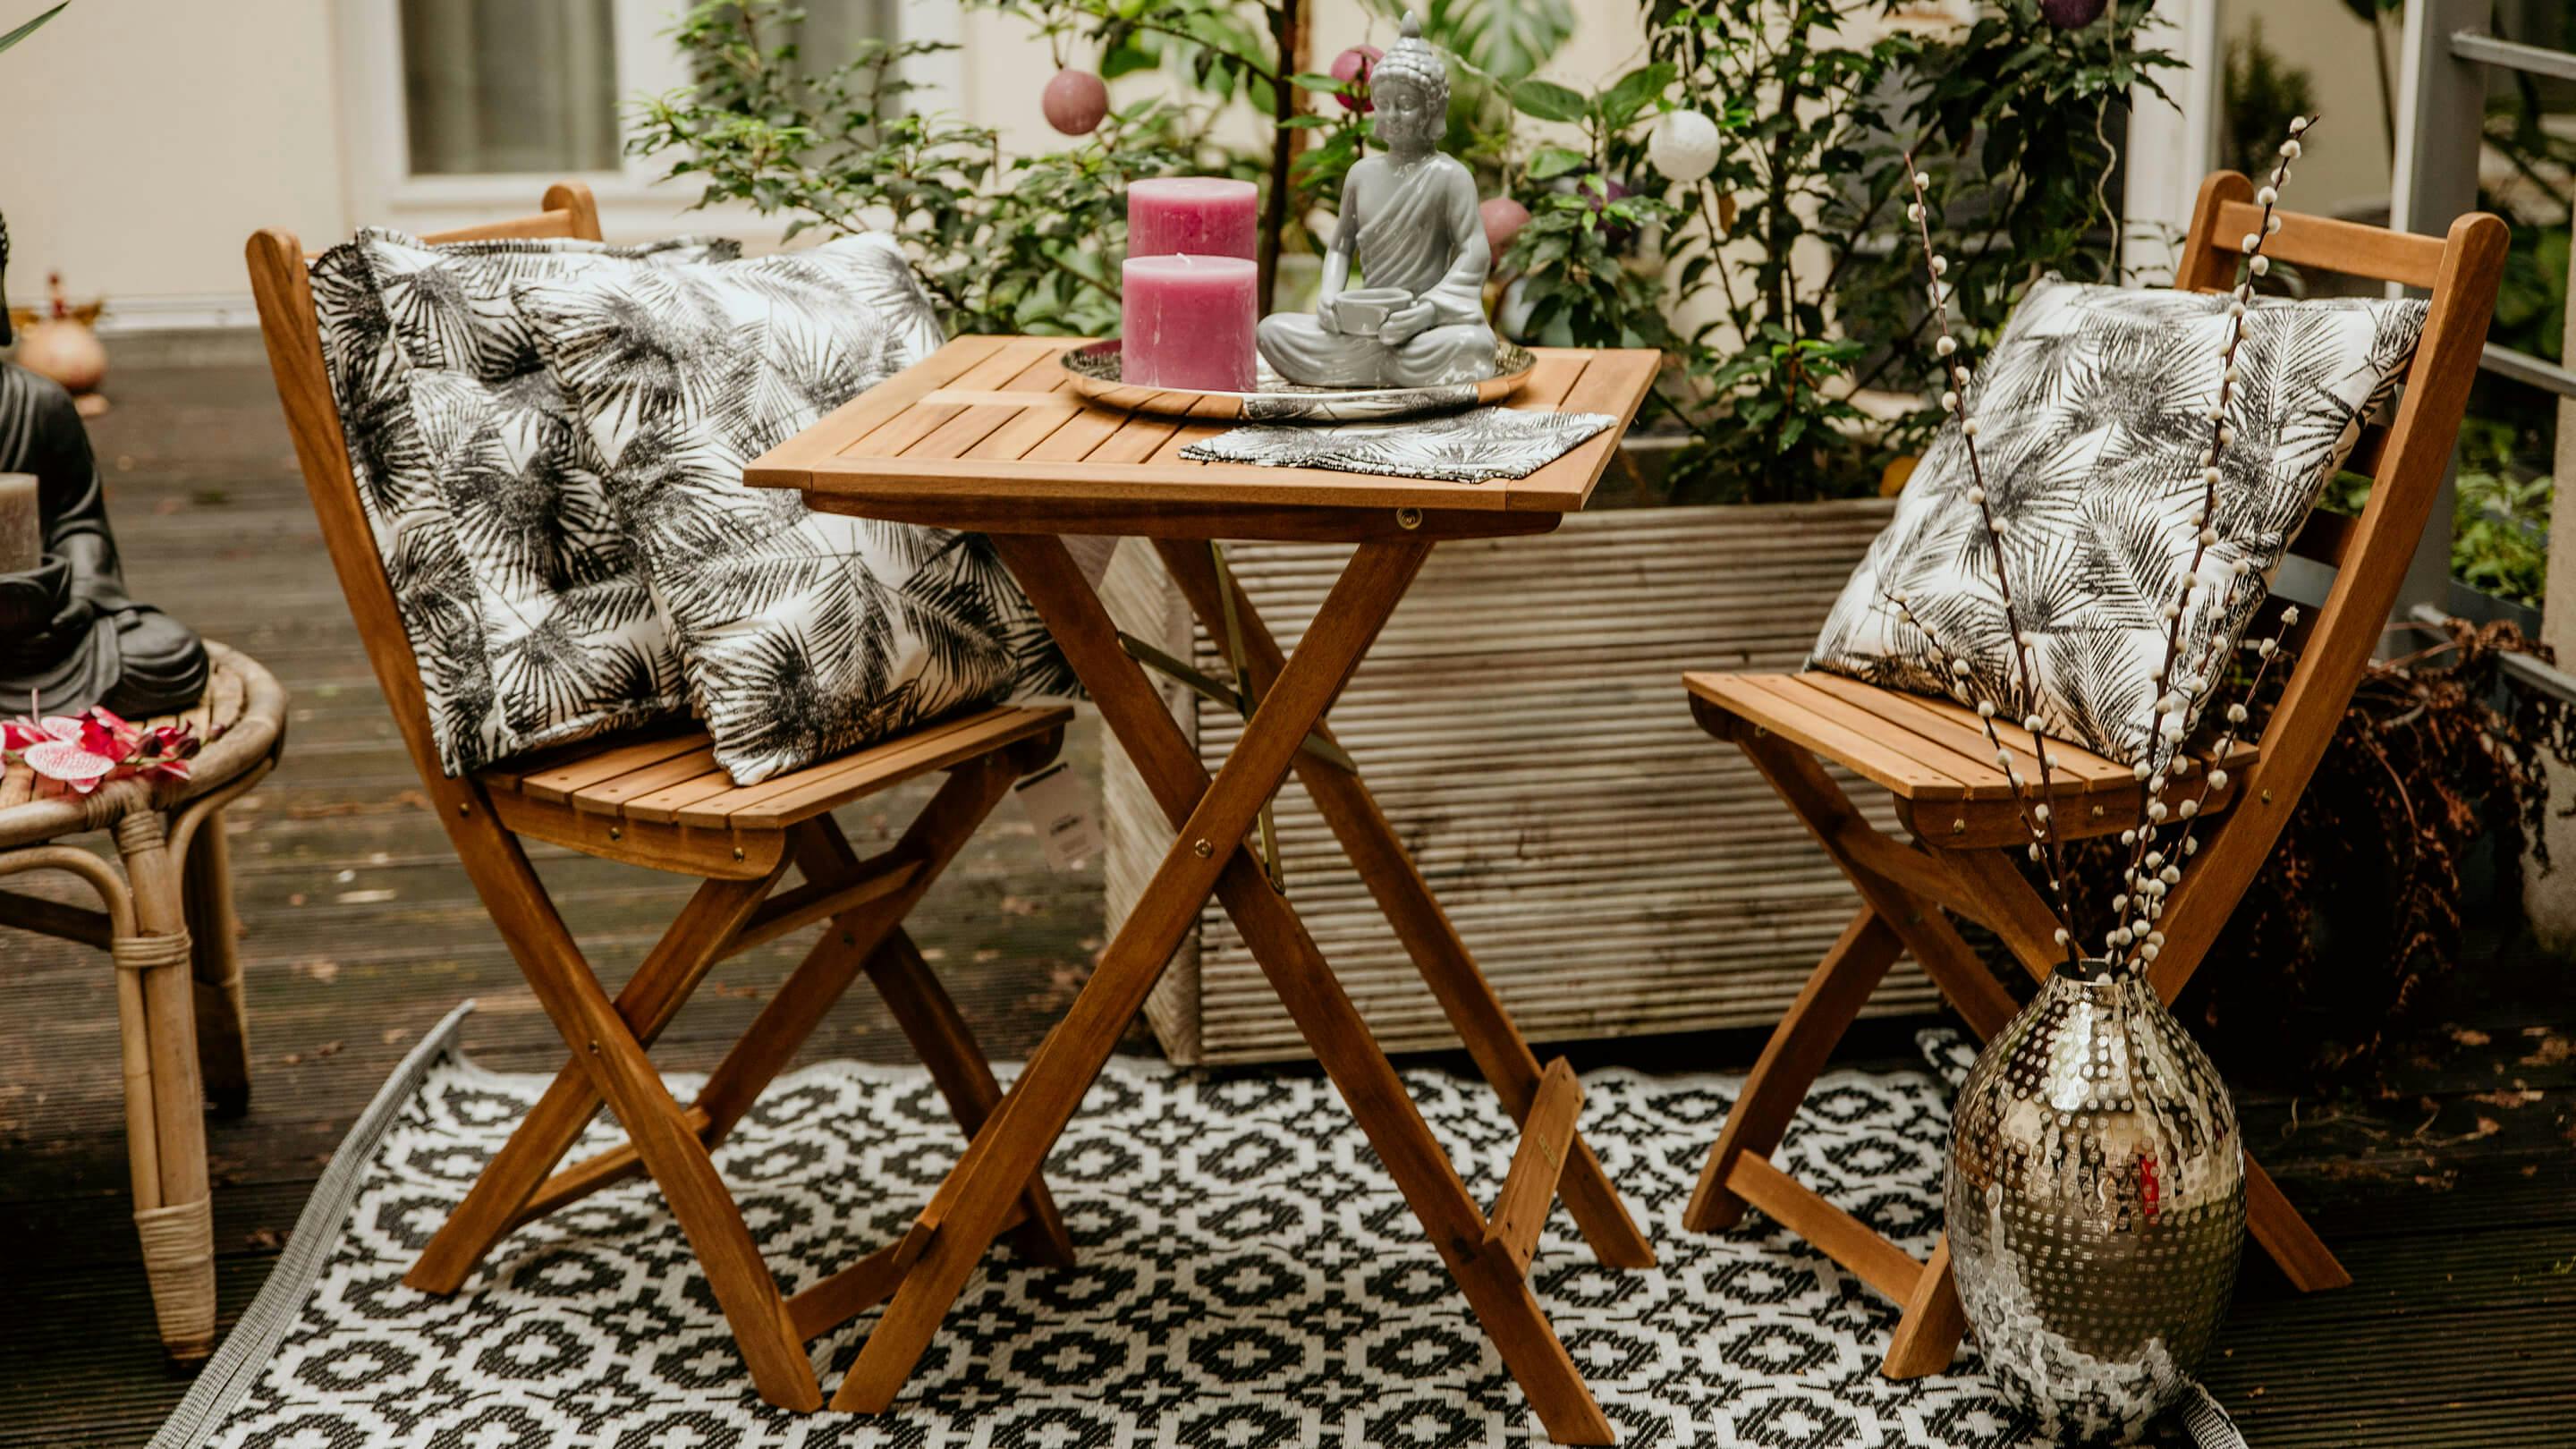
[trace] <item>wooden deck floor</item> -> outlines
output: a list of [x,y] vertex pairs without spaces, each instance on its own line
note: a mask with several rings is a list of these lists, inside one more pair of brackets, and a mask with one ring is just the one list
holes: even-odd
[[[420,803],[320,548],[263,367],[232,364],[120,370],[116,409],[93,426],[136,592],[267,662],[295,696],[287,764],[233,813],[257,1078],[251,1115],[211,1127],[222,1310],[228,1322],[257,1290],[327,1156],[402,1051],[462,996],[479,999],[466,1047],[503,1069],[551,1067],[559,1050]],[[2249,1137],[2359,1279],[2349,1291],[2300,1301],[2253,1255],[2210,1384],[2260,1446],[2576,1444],[2576,996],[2567,966],[2507,943],[2453,985],[2397,1061],[2390,1096],[2328,1103],[2248,1095]],[[0,1322],[0,1445],[142,1445],[186,1385],[160,1363],[127,1213],[110,973],[103,959],[74,947],[0,935]],[[1006,805],[916,921],[919,936],[996,1057],[1024,1057],[1078,985],[1102,930],[1096,878],[1050,874],[1022,820]],[[603,960],[631,962],[678,904],[685,882],[556,853],[540,867]],[[668,1066],[702,1069],[745,1023],[796,953],[784,942],[723,969],[656,1053]],[[1579,1063],[1742,1068],[1760,1041],[1736,1035],[1583,1047]],[[889,1019],[860,990],[813,1050],[887,1062],[907,1059]],[[853,836],[882,836],[905,817],[910,796],[844,814]],[[1904,1056],[1904,1024],[1875,1023],[1853,1049],[1855,1061]],[[1098,737],[1086,721],[1069,750],[1088,769],[1097,765]]]

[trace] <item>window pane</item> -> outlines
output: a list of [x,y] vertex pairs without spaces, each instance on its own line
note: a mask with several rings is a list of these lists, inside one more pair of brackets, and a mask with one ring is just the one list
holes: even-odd
[[612,171],[620,163],[612,14],[615,0],[400,0],[410,166],[414,175]]
[[799,50],[797,68],[806,75],[821,77],[855,57],[860,41],[867,39],[894,40],[898,33],[896,21],[897,0],[808,0],[805,19],[796,37]]

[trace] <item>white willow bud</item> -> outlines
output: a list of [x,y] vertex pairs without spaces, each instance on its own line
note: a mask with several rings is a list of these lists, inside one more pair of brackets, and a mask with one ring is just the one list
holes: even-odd
[[2160,882],[2168,886],[2178,883],[2182,875],[2177,866],[2167,865],[2160,873],[2158,878]]
[[2028,856],[2030,860],[2037,862],[2043,859],[2043,851],[2041,845],[2034,843],[2028,847]]
[[2248,253],[2254,252],[2261,246],[2262,238],[2258,233],[2248,232],[2242,238],[2240,242],[2240,251]]
[[2249,258],[2248,269],[2251,275],[2258,276],[2267,275],[2270,269],[2270,258],[2259,253]]
[[2166,806],[2160,801],[2155,801],[2148,804],[2147,815],[2151,821],[2160,822],[2167,818],[2169,812]]
[[1936,340],[1935,345],[1936,354],[1940,357],[1946,358],[1950,356],[1956,351],[1957,345],[1954,339],[1946,334]]
[[2135,778],[2141,781],[2148,779],[2152,769],[2146,762],[2140,761],[2133,768]]
[[2070,942],[2070,932],[2063,927],[2058,927],[2053,934],[2053,939],[2056,944],[2063,946]]
[[1945,390],[1941,396],[1940,403],[1944,411],[1957,412],[1960,406],[1960,397],[1956,391]]
[[2045,803],[2040,803],[2033,807],[2034,818],[2045,824],[2050,818],[2050,807]]
[[1973,439],[1979,435],[1980,430],[1978,422],[1973,419],[1968,419],[1962,423],[1963,436]]
[[1981,718],[1989,719],[1993,718],[1996,712],[1996,706],[1990,701],[1980,701],[1977,707],[1977,711]]
[[2203,481],[2210,485],[2218,485],[2222,480],[2222,473],[2216,466],[2208,466],[2203,469]]
[[2199,846],[2197,838],[2186,838],[2182,844],[2183,853],[2187,856],[2195,854]]
[[1952,661],[1951,670],[1954,676],[1962,678],[1968,677],[1971,671],[1968,662],[1962,659]]
[[2279,149],[2279,154],[2282,158],[2292,160],[2297,159],[2301,155],[2302,149],[2300,142],[2295,139],[2283,141]]
[[[2122,845],[2134,844],[2137,837],[2137,831],[2133,828],[2124,830],[2120,838]],[[2142,773],[2144,767],[2140,766]]]
[[2302,114],[2293,117],[2287,125],[2287,129],[2295,136],[2301,134],[2313,124],[2312,118]]
[[2281,620],[2284,627],[2295,627],[2301,617],[2300,610],[2295,606],[2286,606],[2282,611]]
[[2258,642],[2257,651],[2261,657],[2269,658],[2276,652],[2278,647],[2277,640],[2268,638]]
[[1981,486],[1972,485],[1967,491],[1966,497],[1970,503],[1981,505],[1986,501],[1988,495]]
[[1929,266],[1935,276],[1945,276],[1950,264],[1947,258],[1936,254],[1930,258]]
[[2191,819],[2199,813],[2201,803],[2195,799],[2188,799],[2181,802],[2177,808],[2177,813],[2181,819]]
[[2204,527],[2197,536],[2198,543],[2204,547],[2214,545],[2218,540],[2218,533],[2213,529]]
[[1925,218],[1925,209],[1920,202],[1910,204],[1907,208],[1907,217],[1910,222],[1921,223]]
[[2225,789],[2229,782],[2230,777],[2224,769],[2213,767],[2207,776],[2209,788],[2213,790]]
[[2270,207],[2278,201],[2278,195],[2277,190],[2269,185],[2258,189],[2255,195],[2255,200],[2259,206]]
[[2154,961],[2159,953],[2160,948],[2152,942],[2140,946],[2140,954],[2143,959],[2150,962]]
[[2226,711],[2226,718],[2231,723],[2240,724],[2245,722],[2248,717],[2248,712],[2245,706],[2241,704],[2230,704]]
[[1913,184],[1916,188],[1927,189],[1932,185],[1932,179],[1927,172],[1918,171],[1913,178]]

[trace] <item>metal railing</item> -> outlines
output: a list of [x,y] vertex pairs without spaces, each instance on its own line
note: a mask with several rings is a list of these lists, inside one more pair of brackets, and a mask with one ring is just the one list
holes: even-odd
[[[2476,208],[2489,67],[2576,82],[2576,54],[2505,40],[2492,34],[2493,0],[2410,0],[2405,14],[2391,226],[2396,230],[2441,235],[2455,217]],[[2400,596],[2400,615],[2417,605],[2437,605],[2447,596],[2456,480],[2447,476]],[[2576,400],[2576,371],[2527,353],[2489,344],[2480,361],[2484,370]]]

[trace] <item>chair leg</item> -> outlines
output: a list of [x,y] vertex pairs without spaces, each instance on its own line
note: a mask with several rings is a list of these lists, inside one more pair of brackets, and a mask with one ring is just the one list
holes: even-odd
[[1766,1157],[1778,1146],[1806,1093],[1829,1056],[1903,948],[1899,937],[1876,912],[1864,905],[1819,964],[1765,1046],[1709,1154],[1682,1221],[1687,1231],[1710,1232],[1734,1226],[1747,1206],[1726,1181],[1740,1155]]
[[1890,1379],[1902,1380],[1922,1377],[1947,1370],[1966,1331],[1964,1308],[1956,1289],[1946,1233],[1926,1263],[1913,1291],[1906,1300],[1882,1362],[1881,1374]]
[[[457,815],[441,817],[468,875],[577,1066],[608,1104],[681,1227],[764,1401],[793,1412],[809,1412],[822,1402],[816,1379],[777,1284],[717,1172],[690,1114],[669,1096],[637,1035],[578,949],[520,846],[479,799]],[[668,988],[682,998],[776,879],[773,870],[765,880],[705,882],[646,966],[667,963]],[[524,1200],[532,1184],[512,1184],[486,1197]]]
[[2293,1286],[2305,1294],[2350,1286],[2352,1278],[2266,1172],[2249,1154],[2245,1160],[2249,1232],[2276,1262]]
[[247,1034],[247,1013],[238,942],[239,926],[234,905],[228,842],[219,809],[206,816],[189,844],[184,865],[184,891],[187,925],[193,944],[197,1042],[206,1100],[218,1117],[237,1118],[247,1112],[251,1088]]
[[157,812],[143,811],[122,816],[113,832],[132,894],[135,935],[115,937],[110,946],[121,977],[135,976],[149,1077],[156,1191],[148,1208],[139,1192],[134,1215],[164,1347],[175,1361],[203,1360],[213,1348],[215,1310],[210,1193],[190,962],[191,953],[178,863],[169,856],[165,820]]
[[[601,1098],[588,1065],[578,1057],[562,1068],[534,1108],[497,1153],[403,1279],[414,1290],[441,1295],[454,1292],[495,1243],[522,1219],[524,1207],[598,1110]],[[724,944],[775,884],[780,869],[764,880],[704,882],[618,995],[614,1010],[641,1048],[657,1036],[714,962]],[[507,933],[508,923],[487,895],[487,904]],[[597,1048],[584,1042],[584,1054]]]

